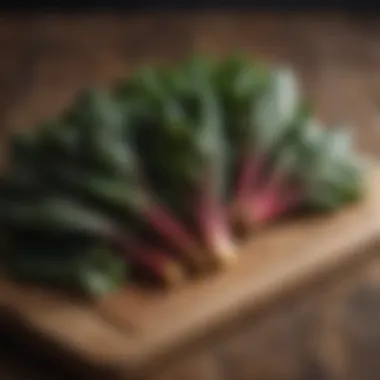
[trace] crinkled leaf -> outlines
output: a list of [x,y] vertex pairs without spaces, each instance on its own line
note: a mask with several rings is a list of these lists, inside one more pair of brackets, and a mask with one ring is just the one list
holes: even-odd
[[224,61],[215,69],[214,80],[216,88],[221,95],[226,101],[226,105],[230,105],[232,108],[239,107],[239,103],[247,105],[251,101],[253,97],[259,94],[266,86],[268,79],[268,68],[259,62],[249,62],[245,57],[235,56]]
[[68,198],[60,197],[47,197],[39,200],[29,200],[29,199],[13,201],[6,199],[0,199],[0,220],[2,224],[25,229],[57,234],[65,234],[69,233],[80,234],[87,234],[95,236],[107,236],[115,232],[115,227],[113,222],[95,210],[91,209],[76,201]]
[[127,267],[126,263],[122,258],[117,256],[112,252],[104,248],[99,247],[90,252],[89,258],[87,260],[83,260],[78,270],[78,275],[79,275],[82,288],[89,294],[97,296],[106,294],[115,290],[126,280],[127,274]]
[[93,89],[89,89],[80,93],[76,99],[74,106],[69,111],[66,117],[67,122],[75,126],[79,131],[81,140],[80,144],[82,153],[85,157],[86,162],[89,162],[94,167],[109,173],[124,173],[130,162],[130,155],[128,150],[124,149],[124,132],[126,117],[119,102],[107,92]]
[[113,207],[118,207],[121,213],[127,208],[131,207],[133,209],[142,209],[146,204],[146,195],[143,189],[139,187],[136,187],[134,180],[128,181],[128,176],[123,179],[115,178],[107,178],[95,174],[91,174],[83,171],[77,171],[69,170],[62,173],[63,182],[66,182],[67,189],[71,189],[75,192],[78,191],[92,198],[96,199],[99,203],[108,204]]
[[255,127],[256,148],[261,151],[265,151],[269,149],[275,144],[282,139],[291,123],[296,117],[300,104],[300,97],[297,79],[291,70],[284,69],[279,69],[273,73],[271,82],[266,92],[265,90],[253,110],[251,122]]
[[232,149],[236,149],[242,145],[247,144],[252,138],[252,128],[256,127],[250,122],[252,110],[255,106],[257,100],[269,84],[269,74],[266,66],[256,62],[252,64],[244,57],[234,56],[220,63],[216,69],[214,75],[214,85],[220,99],[225,123],[227,138],[232,145]]
[[18,250],[11,255],[9,262],[9,268],[11,276],[22,281],[32,281],[72,289],[78,290],[90,296],[100,296],[114,290],[122,284],[127,278],[127,266],[124,260],[116,255],[111,251],[103,247],[98,247],[82,245],[78,246],[74,245],[65,248],[67,252],[62,252],[58,256],[49,250],[60,250],[59,246],[45,245],[43,241],[36,245],[29,245]]
[[350,137],[341,130],[332,132],[324,131],[319,123],[310,123],[306,132],[306,130],[300,143],[302,147],[302,177],[306,184],[308,195],[310,202],[319,207],[328,208],[337,208],[342,204],[358,198],[362,192],[362,184],[361,171],[356,161],[350,145]]
[[218,198],[224,196],[226,183],[226,161],[227,157],[226,146],[226,142],[224,136],[224,122],[217,96],[212,86],[211,80],[211,76],[209,67],[201,62],[195,62],[189,69],[189,75],[193,88],[194,95],[197,99],[198,107],[197,117],[194,122],[195,123],[194,140],[195,146],[194,151],[200,155],[199,159],[194,162],[200,162],[201,167],[197,170],[201,173],[206,170],[206,174],[211,180],[213,191]]
[[68,158],[66,157],[77,159],[79,151],[78,147],[79,137],[78,131],[72,126],[57,120],[52,120],[42,124],[37,131],[37,141],[39,154],[52,159],[63,157]]

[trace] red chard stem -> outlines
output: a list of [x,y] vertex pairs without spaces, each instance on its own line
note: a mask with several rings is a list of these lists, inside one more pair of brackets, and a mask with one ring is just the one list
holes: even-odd
[[143,207],[143,212],[148,219],[150,225],[160,233],[163,237],[168,239],[179,248],[192,250],[196,250],[199,248],[195,239],[177,219],[170,212],[167,208],[161,205],[151,194],[149,186],[143,178],[140,178],[139,182],[144,190],[145,196],[144,195],[145,203]]
[[145,212],[150,224],[164,237],[170,239],[173,244],[180,248],[192,249],[196,249],[197,245],[192,237],[168,212],[156,204],[150,206]]
[[132,262],[136,266],[146,270],[158,279],[169,285],[174,285],[183,281],[185,277],[185,275],[181,267],[175,261],[171,259],[163,252],[158,249],[144,245],[135,239],[128,236],[118,240],[117,245],[125,258]]
[[150,203],[150,207],[145,209],[145,216],[149,224],[176,249],[186,262],[190,268],[197,271],[202,270],[207,266],[206,259],[201,251],[200,247],[193,236],[184,228],[181,223],[176,220],[167,210],[156,203]]

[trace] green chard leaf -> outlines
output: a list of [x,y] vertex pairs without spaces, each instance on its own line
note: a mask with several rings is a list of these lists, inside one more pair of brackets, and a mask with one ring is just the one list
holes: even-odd
[[305,127],[303,135],[299,143],[300,148],[300,168],[301,166],[300,176],[306,184],[307,188],[309,202],[314,206],[318,208],[335,209],[348,202],[359,198],[362,192],[362,188],[363,180],[361,176],[361,171],[357,162],[351,146],[351,138],[348,132],[344,131],[343,129],[330,131],[324,130],[322,126],[318,121],[314,119]]
[[61,287],[82,292],[87,296],[100,296],[117,289],[127,278],[127,266],[124,260],[118,256],[112,251],[105,247],[88,244],[75,244],[71,246],[65,247],[65,251],[58,254],[54,251],[60,250],[60,247],[56,245],[47,245],[42,242],[38,244],[30,245],[26,247],[21,247],[12,254],[9,259],[9,270],[11,277],[24,282],[34,282]]
[[97,211],[87,207],[79,202],[66,197],[58,196],[48,196],[41,199],[28,199],[20,200],[0,199],[0,221],[2,225],[37,231],[44,231],[51,234],[72,234],[91,235],[97,237],[108,237],[115,234],[115,227],[113,222]]
[[250,132],[250,121],[252,110],[262,93],[268,86],[270,79],[269,72],[265,66],[257,62],[252,64],[246,59],[242,57],[234,56],[221,63],[215,72],[214,77],[215,88],[220,98],[228,141],[232,143],[232,149],[236,149],[236,144],[241,145],[245,143]]
[[264,152],[269,150],[280,141],[283,139],[288,129],[296,117],[300,106],[300,92],[297,79],[291,70],[280,68],[273,72],[271,80],[267,89],[258,100],[253,110],[251,122],[254,128],[255,148]]
[[120,102],[108,93],[104,91],[93,89],[83,91],[78,95],[76,102],[66,115],[66,121],[72,125],[75,125],[79,132],[81,152],[87,165],[102,172],[119,174],[124,172],[129,163],[130,158],[129,153],[124,147],[124,131],[126,119],[125,113],[122,108]]

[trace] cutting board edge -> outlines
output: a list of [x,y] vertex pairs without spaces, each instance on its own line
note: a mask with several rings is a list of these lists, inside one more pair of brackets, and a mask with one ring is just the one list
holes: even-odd
[[[109,376],[117,375],[124,379],[124,376],[140,376],[151,373],[162,365],[160,362],[161,355],[146,356],[135,361],[129,356],[124,355],[121,353],[109,360],[104,360],[100,357],[95,357],[86,350],[76,350],[72,345],[68,345],[63,341],[53,339],[48,333],[33,329],[33,326],[27,318],[17,318],[11,310],[8,310],[6,318],[6,326],[11,326],[17,335],[22,331],[29,330],[27,335],[32,335],[26,340],[30,340],[28,346],[32,348],[38,347],[38,350],[41,354],[48,353],[50,357],[52,350],[60,352],[61,357],[58,361],[67,363],[67,360],[73,361],[73,368],[81,370],[99,371]],[[259,315],[261,315],[276,302],[294,294],[297,291],[295,287],[289,286],[280,293],[274,294],[269,298],[255,303],[254,308],[247,306],[242,312],[239,319],[244,319],[248,314],[250,315],[259,310]],[[192,339],[202,339],[208,341],[213,338],[215,331],[224,324],[230,321],[225,320],[212,327],[214,328],[206,334],[199,334]],[[380,246],[380,236],[372,240],[367,242],[365,251],[363,252],[366,257],[374,255],[368,252],[371,247]],[[310,279],[306,282],[303,291],[317,282],[322,280],[331,273],[323,273],[320,277]],[[162,355],[165,360],[165,363],[170,362],[172,355]],[[357,262],[350,261],[344,265],[351,266]],[[337,264],[333,271],[340,271]],[[19,341],[25,341],[24,337],[18,337]],[[363,254],[359,254],[356,258],[363,258]],[[5,325],[0,322],[0,328]],[[1,314],[0,321],[4,314]]]
[[[25,326],[29,326],[35,329],[38,335],[55,345],[61,346],[69,352],[79,356],[86,362],[91,363],[106,368],[112,368],[125,373],[134,373],[147,364],[147,360],[154,360],[155,355],[157,358],[157,342],[153,343],[154,348],[153,351],[145,355],[141,352],[145,346],[149,345],[149,340],[145,342],[139,350],[127,352],[125,344],[128,344],[128,339],[124,341],[122,336],[118,337],[119,341],[110,351],[111,353],[107,358],[100,355],[94,355],[94,351],[87,349],[90,347],[82,348],[75,347],[75,342],[66,339],[60,339],[59,334],[58,337],[50,334],[51,332],[42,325],[35,325],[36,319],[31,318],[27,311],[24,315],[16,306],[15,311],[21,315],[20,323]],[[377,202],[372,214],[374,224],[373,229],[369,234],[366,242],[363,243],[370,245],[378,243],[380,234],[380,211],[378,218],[375,210],[380,210],[379,206]],[[349,256],[341,255],[335,265],[337,266],[341,263],[352,259],[361,255],[361,253],[351,254]],[[120,336],[123,333],[113,326],[108,326],[110,332],[116,337],[119,332]],[[374,174],[377,179],[377,187],[380,192],[380,171],[378,168]],[[260,306],[260,301],[255,303],[250,305],[251,309]],[[286,293],[295,290],[291,285],[290,289],[286,289]],[[275,294],[270,294],[270,297],[278,297],[279,293]],[[8,308],[8,312],[12,315],[12,310]],[[226,323],[222,319],[217,323]],[[320,277],[323,273],[316,274]],[[281,296],[285,293],[282,290]],[[95,310],[91,308],[91,313]],[[114,350],[114,355],[112,355],[112,350]],[[331,270],[331,266],[328,268]]]

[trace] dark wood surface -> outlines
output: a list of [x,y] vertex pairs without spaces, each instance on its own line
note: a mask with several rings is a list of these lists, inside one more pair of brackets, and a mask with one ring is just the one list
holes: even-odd
[[[207,52],[220,55],[234,51],[243,51],[266,59],[289,62],[298,70],[308,94],[314,101],[321,116],[332,123],[347,122],[354,125],[357,133],[358,148],[376,156],[380,155],[380,19],[338,14],[248,14],[230,12],[226,14],[207,13],[146,15],[129,17],[122,15],[99,15],[75,17],[46,15],[2,16],[0,24],[0,112],[3,135],[10,128],[23,127],[44,117],[52,115],[67,104],[77,88],[91,83],[106,84],[125,74],[133,67],[141,63],[177,59],[195,51]],[[238,380],[316,379],[357,380],[378,379],[380,371],[380,292],[378,262],[374,259],[344,279],[333,278],[313,293],[304,295],[277,307],[270,316],[249,326],[241,327],[241,331],[226,339],[215,350],[189,355],[187,360],[157,376],[162,379]],[[8,339],[0,337],[0,378],[6,380],[71,378],[62,369]]]

